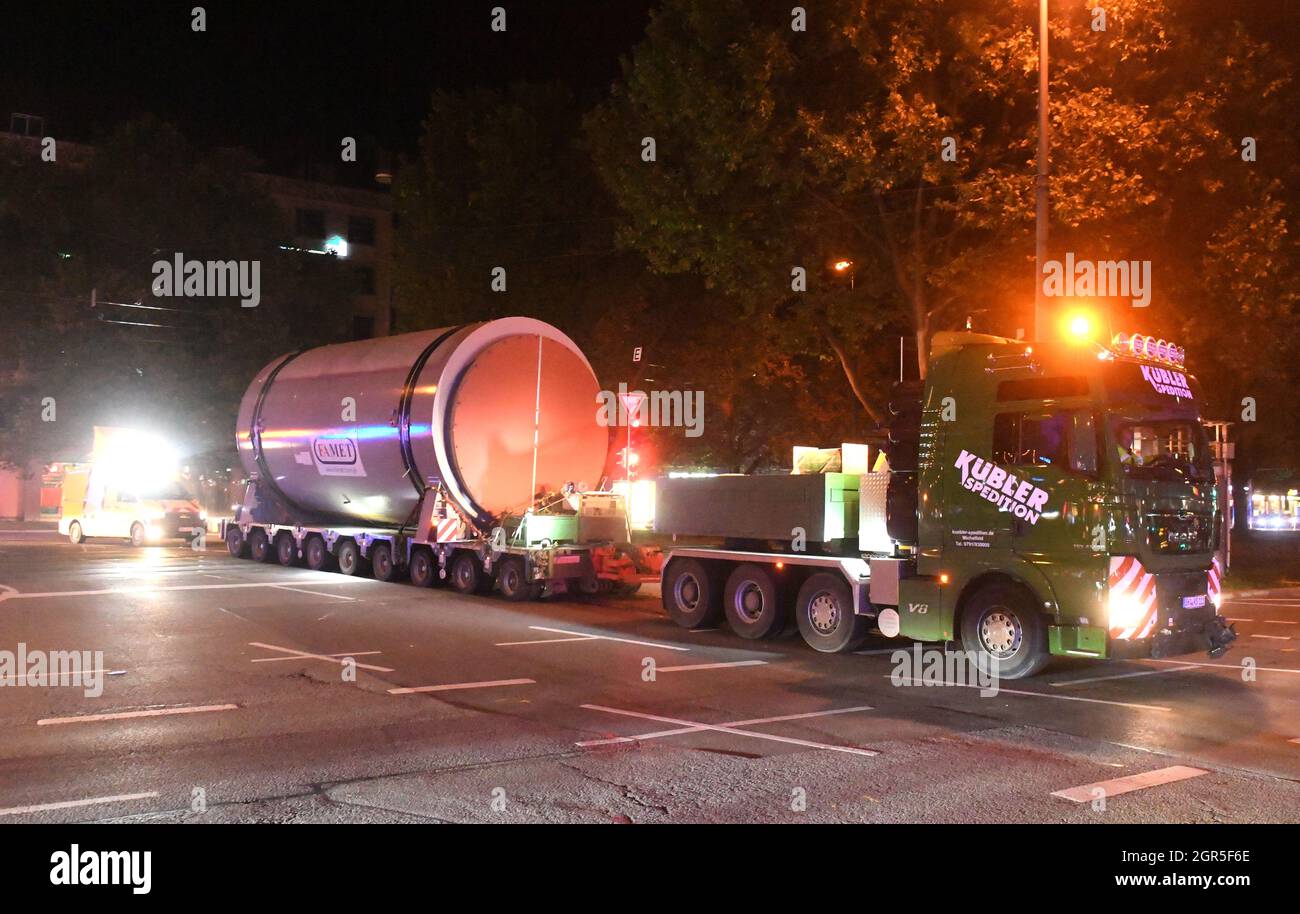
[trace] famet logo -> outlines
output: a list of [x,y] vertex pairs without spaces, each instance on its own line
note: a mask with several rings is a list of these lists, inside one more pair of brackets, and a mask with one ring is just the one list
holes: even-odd
[[1036,524],[1049,497],[1049,493],[1026,481],[1021,481],[1014,475],[986,460],[979,458],[963,449],[953,466],[961,470],[961,486],[996,504],[999,510],[1013,513],[1015,517],[1026,519],[1031,524]]
[[342,438],[319,438],[314,440],[313,445],[318,460],[323,463],[330,464],[355,464],[357,458],[355,445],[350,439]]

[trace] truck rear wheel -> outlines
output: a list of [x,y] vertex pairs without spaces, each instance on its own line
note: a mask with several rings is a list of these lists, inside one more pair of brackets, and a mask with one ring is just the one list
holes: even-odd
[[503,560],[498,569],[497,578],[501,593],[508,600],[519,602],[537,598],[538,590],[534,584],[527,579],[525,561],[517,557],[511,557]]
[[314,534],[308,537],[304,545],[304,556],[307,567],[314,571],[321,571],[328,570],[333,558],[322,536]]
[[830,573],[820,572],[810,576],[800,588],[795,605],[796,619],[800,633],[807,644],[819,652],[834,653],[856,650],[867,638],[870,626],[866,617],[857,615],[854,611],[851,588],[843,578]]
[[722,611],[721,598],[721,589],[710,576],[707,567],[697,560],[689,558],[674,558],[670,562],[663,576],[662,587],[662,601],[664,608],[672,620],[683,628],[694,629],[716,624]]
[[961,635],[963,648],[975,656],[983,669],[993,670],[1000,679],[1014,680],[1032,676],[1043,668],[1050,660],[1047,643],[1047,626],[1033,599],[1022,588],[1002,583],[994,583],[982,587],[970,597],[962,611]]
[[280,565],[287,567],[293,566],[297,559],[297,545],[293,537],[289,532],[280,533],[275,542],[275,549],[276,559]]
[[413,584],[420,587],[431,587],[436,579],[437,569],[437,564],[430,550],[422,547],[414,550],[410,559],[410,579]]
[[238,558],[243,558],[248,556],[247,544],[242,532],[239,527],[232,525],[227,528],[225,532],[225,539],[229,554],[233,557]]
[[477,556],[467,551],[458,551],[453,556],[449,570],[450,581],[454,589],[463,594],[486,593],[492,586],[492,577],[485,573]]
[[736,568],[728,578],[724,590],[723,609],[732,631],[743,638],[754,640],[777,636],[785,627],[786,609],[781,605],[775,581],[768,569],[760,565],[747,563]]
[[389,582],[395,579],[396,573],[396,567],[393,562],[391,546],[387,543],[381,541],[373,546],[371,552],[371,562],[374,579],[383,582]]
[[84,543],[85,537],[80,522],[74,521],[70,524],[68,534],[69,540],[73,545]]
[[254,561],[263,562],[268,562],[274,558],[268,537],[264,530],[257,528],[252,528],[248,535],[249,554]]
[[140,522],[136,522],[131,525],[129,536],[129,544],[133,547],[140,547],[146,544],[146,531],[144,526]]
[[354,576],[364,574],[369,563],[361,554],[359,546],[353,540],[347,539],[338,544],[337,557],[340,571],[345,575]]

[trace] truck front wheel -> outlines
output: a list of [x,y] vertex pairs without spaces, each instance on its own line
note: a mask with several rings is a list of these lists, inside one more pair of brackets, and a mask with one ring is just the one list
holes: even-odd
[[720,589],[711,579],[707,569],[702,563],[694,559],[675,558],[671,560],[664,574],[662,584],[662,600],[664,608],[672,620],[682,628],[695,629],[717,623],[722,611]]
[[856,650],[865,641],[870,628],[868,618],[855,614],[850,586],[842,578],[829,573],[821,572],[809,576],[800,589],[796,601],[796,617],[799,630],[806,643],[819,652],[834,653]]
[[995,673],[1001,679],[1013,680],[1032,676],[1043,668],[1050,659],[1047,644],[1047,626],[1033,599],[1021,588],[1007,584],[995,583],[980,588],[967,602],[962,611],[961,636],[963,648],[976,658],[981,667]]
[[784,628],[786,619],[785,607],[781,606],[775,581],[769,571],[765,567],[755,564],[743,564],[735,569],[728,578],[724,591],[724,611],[731,629],[742,638],[753,640],[777,636]]

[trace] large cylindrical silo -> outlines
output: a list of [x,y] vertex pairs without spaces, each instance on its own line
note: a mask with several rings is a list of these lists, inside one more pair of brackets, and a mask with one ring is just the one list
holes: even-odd
[[463,512],[485,525],[506,513],[522,510],[539,494],[557,492],[567,483],[592,488],[600,482],[608,450],[609,430],[597,423],[598,383],[587,360],[572,340],[550,324],[528,318],[507,318],[489,322],[320,347],[277,358],[259,372],[244,395],[239,412],[236,440],[243,466],[300,515],[326,518],[338,523],[397,525],[409,518],[425,481],[439,480]]

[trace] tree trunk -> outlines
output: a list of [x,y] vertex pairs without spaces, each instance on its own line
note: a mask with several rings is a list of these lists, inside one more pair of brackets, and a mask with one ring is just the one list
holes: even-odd
[[878,425],[884,424],[882,414],[870,403],[861,387],[857,374],[850,363],[844,348],[835,337],[828,335],[828,342],[838,358],[852,391],[871,419]]

